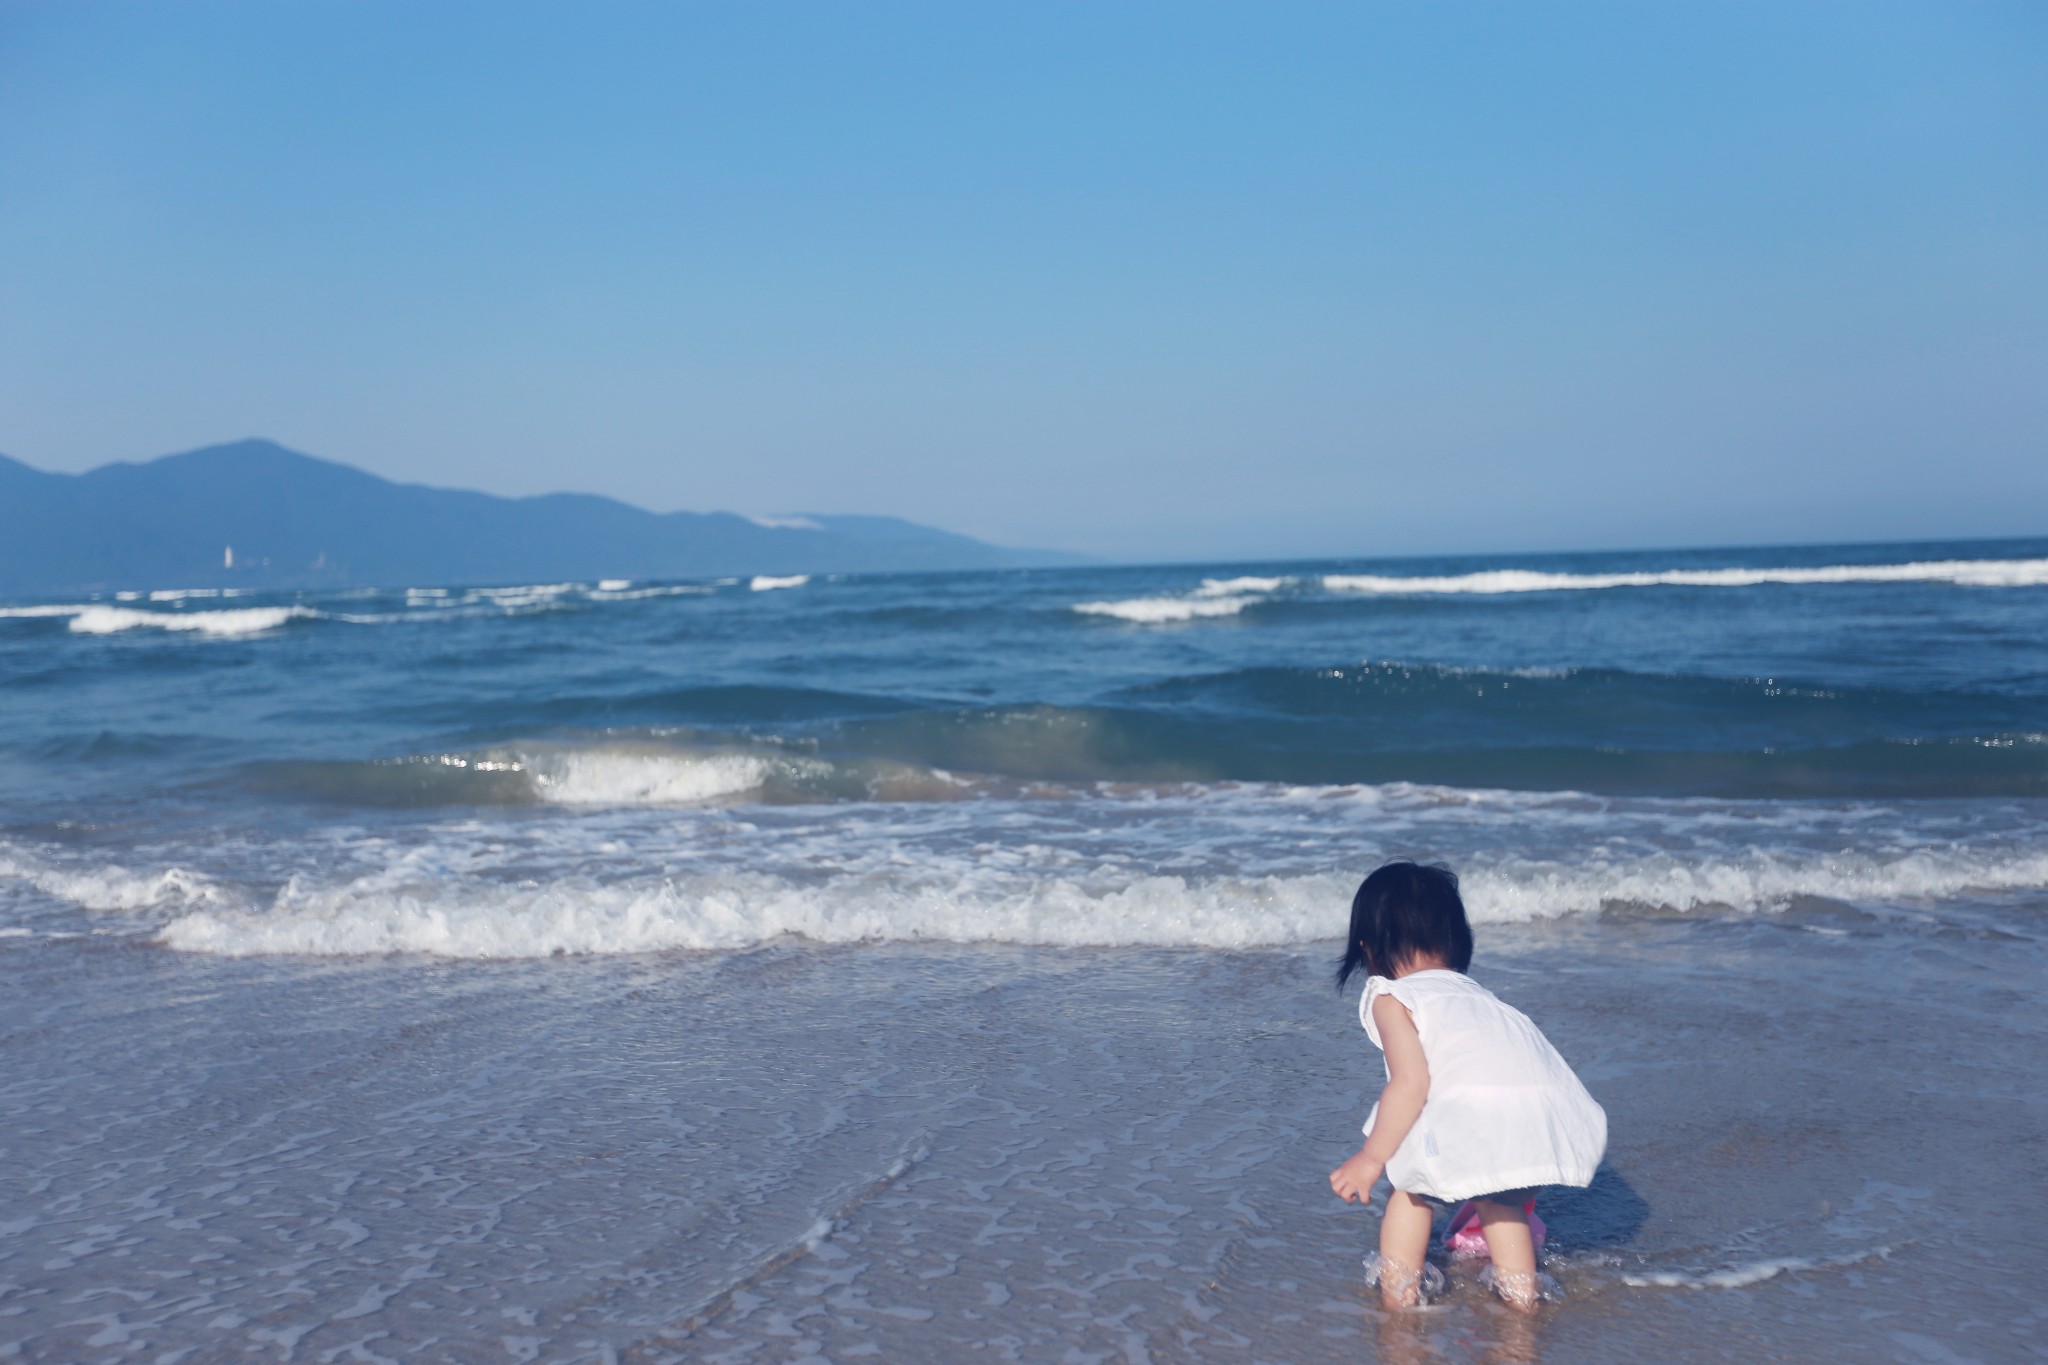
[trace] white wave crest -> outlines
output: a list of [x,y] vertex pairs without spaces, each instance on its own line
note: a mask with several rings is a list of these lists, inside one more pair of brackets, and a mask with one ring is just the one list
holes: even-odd
[[79,634],[110,634],[140,628],[150,628],[220,637],[248,635],[276,629],[291,620],[318,618],[323,614],[302,606],[167,612],[90,605],[74,616],[68,629]]
[[2018,851],[1999,855],[1967,850],[1921,850],[1887,855],[1849,852],[1828,856],[1773,851],[1691,860],[1669,855],[1622,860],[1593,857],[1571,862],[1509,860],[1461,873],[1461,884],[1475,921],[1508,922],[1598,911],[1609,906],[1639,906],[1682,911],[1719,907],[1748,912],[1774,909],[1804,897],[1863,903],[1943,899],[1971,890],[1996,891],[2048,887],[2048,851]]
[[671,879],[655,886],[597,886],[562,883],[541,887],[350,888],[290,896],[265,914],[199,911],[171,921],[159,940],[174,949],[236,956],[416,953],[453,957],[516,958],[689,949],[740,949],[790,934],[821,943],[931,940],[1068,946],[1185,945],[1233,948],[1300,942],[1326,935],[1332,909],[1350,889],[1327,877],[1195,884],[1177,877],[1151,877],[1105,892],[1068,879],[1045,879],[1009,895],[993,896],[955,885],[905,885],[872,878],[843,878],[809,886],[766,875],[732,875]]
[[221,899],[218,887],[205,876],[176,867],[153,873],[133,873],[118,865],[81,869],[67,869],[23,852],[0,854],[0,880],[20,881],[51,897],[94,911],[128,911],[216,902]]
[[481,603],[501,610],[510,612],[539,607],[552,607],[568,595],[582,590],[584,585],[577,583],[558,583],[553,584],[470,589],[461,601],[465,603]]
[[8,607],[0,607],[0,619],[38,619],[70,617],[95,609],[89,604],[50,604]]
[[496,587],[482,587],[469,589],[467,595],[472,597],[497,600],[501,599],[536,600],[555,597],[576,591],[584,585],[571,582],[549,584]]
[[[379,875],[324,889],[290,883],[267,910],[197,908],[166,923],[158,939],[174,949],[240,956],[410,953],[479,958],[741,949],[789,935],[830,944],[933,941],[1063,947],[1147,946],[1234,949],[1311,944],[1339,934],[1355,878],[1345,873],[1243,877],[1132,876],[1118,864],[1077,867],[1067,876],[1034,871],[977,855],[930,855],[902,864],[879,858],[862,869],[823,877],[738,870],[604,884],[579,874],[551,881],[486,884],[473,877]],[[1940,897],[1968,890],[2048,887],[2048,851],[2010,856],[1922,853],[1886,858],[1744,857],[1706,866],[1538,863],[1467,864],[1463,883],[1472,919],[1482,925],[1597,913],[1622,905],[1769,911],[1800,897],[1884,901]]]
[[[588,600],[595,602],[632,601],[659,597],[708,595],[714,591],[711,587],[699,585],[666,585],[640,588],[609,589],[601,587],[586,594]],[[613,583],[619,580],[606,580]]]
[[745,754],[682,755],[591,750],[523,756],[521,765],[529,772],[539,798],[552,803],[585,806],[690,805],[743,795],[760,789],[776,771],[777,763],[760,756]]
[[1140,624],[1160,624],[1232,616],[1261,599],[1251,595],[1237,596],[1214,596],[1158,597],[1078,603],[1071,609],[1079,614],[1105,616]]
[[1084,615],[1104,616],[1140,624],[1165,624],[1233,616],[1290,585],[1294,580],[1283,577],[1243,576],[1225,579],[1207,578],[1189,593],[1074,604],[1071,610]]
[[750,590],[757,592],[802,587],[810,582],[810,575],[791,575],[787,576],[755,575],[749,582]]
[[1581,574],[1512,569],[1447,576],[1324,575],[1321,582],[1327,591],[1378,594],[1498,594],[1666,586],[1739,588],[1770,584],[1802,585],[1851,583],[1942,582],[1974,587],[2027,587],[2048,585],[2048,559],[1930,561],[1883,565],[1842,565],[1811,567],[1733,568],[1617,573]]

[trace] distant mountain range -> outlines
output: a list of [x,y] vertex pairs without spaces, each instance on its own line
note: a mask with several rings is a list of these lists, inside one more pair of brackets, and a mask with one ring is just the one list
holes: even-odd
[[516,498],[398,483],[261,440],[247,440],[142,462],[110,464],[80,475],[46,473],[0,455],[0,595],[22,596],[161,587],[293,587],[380,586],[869,571],[963,570],[1082,562],[1076,555],[1007,548],[890,517],[820,515],[757,520],[728,513],[653,513],[609,498],[568,493]]

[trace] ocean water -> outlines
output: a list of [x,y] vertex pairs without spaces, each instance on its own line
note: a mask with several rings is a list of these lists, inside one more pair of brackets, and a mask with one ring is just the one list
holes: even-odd
[[[2029,1212],[2047,1183],[2048,541],[865,576],[213,594],[157,585],[0,609],[0,1360],[1620,1361],[1742,1358],[2008,1361],[2048,1358],[2048,1239]],[[1394,855],[1447,861],[1462,874],[1480,943],[1473,974],[1542,1023],[1611,1114],[1614,1141],[1594,1188],[1545,1198],[1564,1301],[1531,1319],[1492,1304],[1464,1266],[1437,1307],[1386,1316],[1360,1284],[1377,1217],[1332,1200],[1323,1177],[1356,1143],[1379,1063],[1328,977],[1357,877]]]

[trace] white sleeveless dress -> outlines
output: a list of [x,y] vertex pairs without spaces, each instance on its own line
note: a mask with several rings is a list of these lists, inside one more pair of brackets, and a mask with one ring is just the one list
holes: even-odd
[[[1372,1002],[1385,993],[1409,1008],[1430,1070],[1430,1090],[1420,1116],[1387,1165],[1386,1175],[1397,1190],[1452,1202],[1503,1191],[1543,1185],[1587,1186],[1605,1151],[1607,1117],[1555,1049],[1527,1017],[1460,972],[1436,968],[1393,979],[1370,976],[1360,1002],[1360,1020],[1375,1045],[1385,1048],[1371,1015]],[[1363,1127],[1369,1136],[1378,1113],[1377,1105]]]

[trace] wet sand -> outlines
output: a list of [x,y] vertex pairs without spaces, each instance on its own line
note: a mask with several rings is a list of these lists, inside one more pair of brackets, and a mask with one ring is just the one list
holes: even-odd
[[1876,915],[1813,902],[1771,917],[1623,916],[1483,929],[1474,975],[1537,1018],[1610,1112],[1614,1141],[1594,1189],[1544,1200],[1566,1302],[1527,1318],[1487,1299],[1462,1266],[1436,1308],[1385,1316],[1359,1284],[1378,1220],[1329,1196],[1324,1174],[1354,1146],[1379,1060],[1327,978],[1327,951],[1069,950],[907,944],[506,962],[202,958],[129,941],[9,949],[0,1095],[0,1358],[77,1361],[1242,1361],[2042,1360],[2048,1249],[2031,1211],[2048,1180],[2040,899],[2036,897]]

